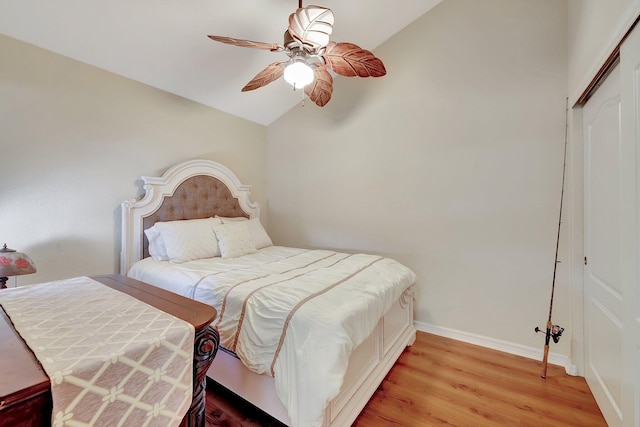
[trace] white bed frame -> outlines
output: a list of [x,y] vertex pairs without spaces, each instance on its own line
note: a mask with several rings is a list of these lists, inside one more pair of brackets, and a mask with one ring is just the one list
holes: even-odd
[[[413,344],[416,334],[413,322],[413,293],[408,289],[381,320],[371,335],[355,349],[350,357],[346,377],[340,392],[330,403],[325,413],[325,427],[344,427],[352,424],[405,348]],[[234,173],[224,166],[210,160],[193,160],[173,166],[160,177],[143,177],[145,195],[140,201],[129,200],[122,203],[122,230],[121,273],[126,275],[132,265],[143,257],[143,219],[157,212],[167,196],[171,196],[181,184],[190,178],[201,175],[214,177],[226,185],[242,210],[251,218],[259,217],[260,207],[249,200],[250,186],[242,185]],[[206,375],[285,424],[290,425],[287,411],[277,397],[273,378],[254,373],[248,369],[235,357],[223,351],[219,351]]]

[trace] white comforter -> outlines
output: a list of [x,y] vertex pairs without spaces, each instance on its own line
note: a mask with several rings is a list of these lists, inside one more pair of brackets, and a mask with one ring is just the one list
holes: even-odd
[[350,354],[374,329],[379,320],[415,279],[414,273],[406,267],[391,259],[366,254],[346,254],[323,250],[309,250],[280,247],[268,247],[250,255],[232,259],[213,258],[176,264],[145,259],[134,265],[129,276],[212,305],[218,310],[217,326],[223,346],[235,352],[247,367],[255,372],[273,376],[278,396],[288,410],[292,426],[322,426],[324,410],[332,398],[338,394],[344,378]]

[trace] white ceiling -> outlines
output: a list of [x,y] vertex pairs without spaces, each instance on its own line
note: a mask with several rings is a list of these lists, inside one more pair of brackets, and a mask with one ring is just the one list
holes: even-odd
[[[0,0],[0,33],[152,86],[264,125],[269,124],[301,101],[302,96],[281,79],[255,91],[243,93],[239,90],[269,63],[286,59],[286,54],[233,46],[215,42],[205,36],[211,34],[267,42],[282,43],[289,16],[298,6],[297,0],[178,0]],[[437,4],[442,0],[354,0],[350,1],[318,0],[316,4],[333,9],[336,19],[331,40],[354,43],[365,49],[372,50]]]

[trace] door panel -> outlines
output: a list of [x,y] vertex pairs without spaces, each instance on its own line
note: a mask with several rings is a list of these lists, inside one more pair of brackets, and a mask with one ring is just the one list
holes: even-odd
[[620,62],[583,108],[584,152],[584,249],[587,261],[584,272],[584,299],[585,377],[609,426],[640,427],[640,226],[640,169],[640,28],[628,34],[620,49]]
[[622,161],[621,165],[623,186],[622,191],[622,220],[621,275],[624,285],[623,292],[625,299],[625,314],[623,326],[623,368],[625,372],[623,388],[623,417],[625,426],[640,426],[640,269],[640,227],[640,198],[638,194],[640,185],[640,28],[636,28],[627,38],[621,47],[621,60],[620,65],[621,75],[622,111],[621,123],[622,133]]
[[[589,219],[587,223],[588,249],[588,266],[587,271],[599,286],[614,294],[620,299],[622,292],[619,275],[620,224],[619,217],[619,174],[613,171],[619,171],[620,137],[620,93],[613,94],[600,105],[594,106],[597,108],[587,126],[587,174]],[[619,83],[619,79],[611,75],[609,84]]]
[[[597,388],[601,389],[600,393],[605,395],[607,399],[607,404],[611,406],[617,418],[622,419],[622,401],[623,391],[622,384],[623,372],[621,347],[622,349],[622,324],[610,311],[595,298],[590,298],[587,311],[591,325],[590,332],[590,344],[588,348],[589,353],[587,357],[589,362],[588,371],[591,377],[589,384],[593,388],[594,379]],[[609,422],[610,426],[614,424]]]
[[585,173],[584,240],[587,261],[584,278],[585,282],[585,376],[609,426],[622,426],[623,377],[622,360],[622,345],[624,309],[623,301],[624,293],[620,267],[621,229],[621,210],[620,201],[621,183],[620,168],[621,142],[620,115],[621,111],[620,88],[620,70],[617,66],[584,107],[583,113],[584,133]]

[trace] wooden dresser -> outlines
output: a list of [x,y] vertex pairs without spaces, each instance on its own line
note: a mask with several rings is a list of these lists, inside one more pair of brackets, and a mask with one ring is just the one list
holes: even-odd
[[[41,427],[50,425],[52,405],[49,379],[34,355],[14,329],[4,311],[0,309],[0,427]],[[123,292],[176,317],[193,324],[195,331],[194,356],[194,391],[192,405],[180,426],[204,427],[205,411],[206,372],[217,352],[219,341],[218,333],[210,325],[216,316],[216,310],[212,307],[121,275],[105,275],[91,277],[112,288]]]

